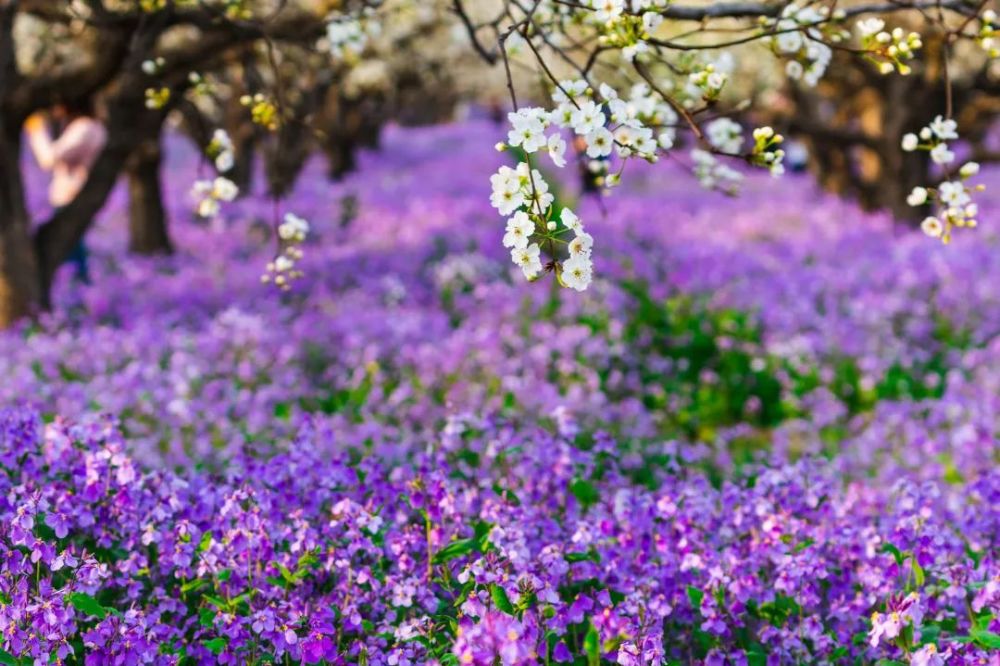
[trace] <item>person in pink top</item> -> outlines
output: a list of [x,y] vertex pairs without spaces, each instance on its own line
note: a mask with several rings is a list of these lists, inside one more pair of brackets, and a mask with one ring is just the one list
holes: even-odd
[[[57,139],[52,137],[44,118],[37,114],[30,117],[25,125],[32,151],[38,163],[43,169],[53,174],[49,189],[49,203],[57,210],[71,202],[85,185],[91,169],[106,141],[106,131],[102,123],[93,117],[92,108],[86,103],[78,103],[71,105],[60,105],[53,110],[52,119],[55,124],[63,125]],[[76,267],[76,277],[84,283],[89,282],[86,248],[81,240],[69,259]]]

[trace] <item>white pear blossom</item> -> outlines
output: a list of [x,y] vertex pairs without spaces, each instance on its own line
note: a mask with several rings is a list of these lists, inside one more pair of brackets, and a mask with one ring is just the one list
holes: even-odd
[[873,17],[858,22],[855,26],[859,34],[863,37],[873,36],[882,31],[885,26],[885,21],[879,18]]
[[577,233],[581,233],[583,230],[579,217],[568,208],[563,208],[561,214],[560,219],[565,227]]
[[927,126],[936,138],[942,141],[952,140],[958,138],[956,121],[952,119],[946,119],[939,115]]
[[540,257],[540,248],[537,243],[533,243],[524,248],[516,248],[511,251],[512,262],[520,267],[525,277],[529,280],[535,279],[542,269]]
[[663,17],[660,13],[649,11],[651,12],[645,12],[642,16],[643,29],[648,33],[653,33],[663,22]]
[[566,165],[565,153],[567,146],[566,142],[560,134],[556,133],[549,136],[547,145],[549,156],[552,161],[557,167],[562,168]]
[[603,23],[615,20],[624,13],[625,4],[624,0],[591,0],[590,5],[595,11],[594,16],[595,20]]
[[522,249],[527,247],[529,239],[534,230],[534,225],[526,212],[522,211],[518,211],[507,221],[506,232],[503,238],[503,245],[507,248]]
[[940,165],[947,164],[953,161],[956,155],[949,149],[947,144],[942,142],[938,144],[930,151],[930,155],[933,162]]
[[581,79],[567,79],[561,81],[552,94],[553,101],[558,105],[569,103],[569,108],[576,108],[569,100],[574,100],[584,95],[590,85],[585,80]]
[[917,186],[919,187],[914,187],[910,194],[908,195],[907,200],[908,205],[913,206],[920,206],[927,202],[928,192],[926,188]]
[[968,178],[977,174],[980,169],[980,165],[976,162],[968,162],[962,166],[959,171],[960,175],[964,178]]
[[606,117],[598,104],[591,100],[587,100],[580,104],[579,108],[574,109],[571,120],[571,124],[573,129],[577,134],[586,135],[599,128],[603,128],[606,122]]
[[730,154],[739,154],[743,142],[742,127],[737,123],[728,118],[719,118],[708,124],[705,129],[706,137],[712,146],[721,151]]
[[232,141],[227,132],[223,129],[216,129],[210,142],[208,148],[209,155],[213,157],[216,169],[221,173],[228,171],[234,166],[234,146]]
[[950,206],[959,207],[964,206],[970,202],[971,198],[963,183],[956,181],[948,181],[943,183],[938,187],[940,200]]
[[699,149],[692,149],[691,156],[695,163],[694,168],[694,173],[703,187],[710,190],[719,190],[731,194],[736,193],[743,178],[742,174],[720,162],[709,152]]
[[526,200],[519,176],[515,170],[505,166],[501,166],[499,171],[491,177],[492,192],[491,197],[491,204],[499,211],[501,215],[508,216],[524,204]]
[[278,235],[283,241],[290,242],[303,242],[308,234],[310,229],[308,221],[288,211],[284,216],[282,224],[278,228]]
[[211,219],[217,217],[220,211],[220,202],[232,202],[239,193],[238,187],[230,179],[220,176],[212,180],[200,180],[195,182],[192,188],[192,193],[198,199],[197,214],[202,217]]
[[576,237],[568,244],[568,249],[571,256],[583,255],[590,256],[593,245],[593,236],[581,230],[576,232]]
[[546,139],[543,128],[540,124],[525,124],[510,130],[508,134],[508,143],[512,146],[520,146],[526,153],[534,153],[546,145]]
[[922,231],[928,236],[934,238],[938,238],[942,236],[944,228],[941,222],[937,217],[929,216],[922,221],[921,226]]
[[592,265],[589,254],[576,254],[563,263],[561,279],[566,286],[577,291],[584,291],[589,285],[592,279]]
[[587,134],[585,138],[587,145],[587,155],[592,158],[598,158],[606,156],[610,154],[614,145],[614,138],[610,131],[604,127],[597,127]]
[[369,39],[364,27],[357,19],[340,19],[328,23],[326,36],[329,52],[337,59],[351,56],[358,56],[364,51]]

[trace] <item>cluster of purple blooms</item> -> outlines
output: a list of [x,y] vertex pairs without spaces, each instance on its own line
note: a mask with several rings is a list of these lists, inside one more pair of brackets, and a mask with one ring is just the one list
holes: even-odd
[[663,164],[632,174],[631,184],[608,201],[606,219],[593,201],[573,207],[602,241],[594,254],[600,275],[584,295],[528,284],[511,273],[488,197],[488,176],[502,157],[488,150],[498,130],[482,122],[419,130],[389,130],[382,153],[364,156],[361,174],[331,186],[312,164],[286,206],[312,223],[299,283],[282,294],[257,279],[273,245],[270,202],[252,196],[234,203],[213,227],[190,221],[184,196],[194,157],[181,143],[171,144],[168,185],[178,257],[125,259],[120,192],[94,232],[94,286],[60,284],[56,314],[0,338],[0,663],[171,664],[191,663],[464,664],[990,664],[1000,663],[1000,356],[1000,254],[987,229],[946,249],[818,193],[804,179],[791,188],[752,177],[741,200],[696,193],[678,169]]

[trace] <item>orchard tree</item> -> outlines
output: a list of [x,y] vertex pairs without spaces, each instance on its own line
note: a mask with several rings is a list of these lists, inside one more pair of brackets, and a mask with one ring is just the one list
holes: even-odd
[[[49,306],[53,275],[85,233],[119,177],[125,175],[129,191],[130,251],[147,254],[171,251],[160,186],[161,134],[168,117],[175,113],[186,132],[203,148],[215,175],[192,184],[200,216],[212,217],[249,182],[254,153],[264,156],[271,194],[279,198],[290,188],[307,157],[318,149],[329,155],[331,176],[341,176],[353,166],[354,151],[361,145],[373,145],[386,118],[409,115],[404,93],[433,84],[437,102],[421,106],[448,114],[458,98],[440,73],[459,57],[453,34],[449,0],[81,0],[56,4],[45,0],[0,0],[0,151],[3,155],[0,190],[0,326]],[[77,198],[39,225],[29,219],[20,169],[21,129],[29,115],[57,104],[96,98],[106,110],[107,142]],[[264,277],[285,288],[297,273],[294,267],[305,222],[292,215],[290,224],[274,220],[278,247]]]
[[[770,126],[756,127],[748,141],[733,115],[745,110],[747,103],[726,96],[741,65],[749,59],[757,69],[763,61],[777,62],[785,78],[807,88],[819,87],[832,69],[845,66],[834,54],[845,54],[860,61],[896,92],[889,103],[909,108],[905,123],[884,123],[878,130],[905,153],[921,153],[942,172],[936,182],[913,183],[905,194],[906,204],[931,210],[921,225],[926,234],[948,243],[956,229],[976,226],[977,208],[972,196],[980,187],[967,183],[979,171],[977,162],[958,163],[951,147],[958,138],[954,53],[959,46],[978,48],[986,59],[995,57],[994,34],[995,13],[986,0],[839,3],[835,1],[681,3],[662,0],[504,0],[488,3],[455,0],[455,10],[484,60],[503,66],[513,107],[508,138],[498,149],[518,151],[517,167],[502,166],[492,178],[492,204],[508,219],[503,242],[529,281],[549,272],[562,286],[584,291],[593,277],[591,251],[594,241],[573,211],[562,207],[557,218],[553,195],[537,166],[542,152],[555,167],[565,166],[568,137],[582,139],[605,187],[617,186],[630,159],[656,161],[665,155],[687,162],[702,186],[735,194],[743,174],[732,162],[783,173],[783,137]],[[530,67],[543,82],[548,95],[544,104],[525,105],[512,64]],[[894,84],[914,75],[913,61],[929,42],[937,46],[921,66],[941,72],[929,93],[923,87]],[[891,168],[878,174],[881,187],[898,187]],[[695,147],[681,155],[682,141]],[[835,106],[848,100],[830,99]]]
[[825,189],[854,198],[867,210],[889,210],[897,220],[919,222],[929,213],[927,205],[910,205],[923,196],[912,197],[914,188],[945,182],[948,174],[942,173],[926,151],[904,151],[898,137],[919,130],[929,117],[948,115],[949,96],[964,143],[971,149],[970,158],[978,163],[996,162],[1000,157],[989,145],[988,138],[1000,111],[1000,71],[987,52],[968,44],[959,44],[947,70],[942,65],[943,37],[932,33],[912,63],[911,76],[884,76],[867,62],[846,51],[835,51],[828,73],[814,88],[790,81],[786,91],[775,94],[758,107],[757,118],[803,141],[808,148],[810,169]]
[[[372,4],[364,1],[305,5],[278,0],[264,5],[238,0],[85,0],[58,4],[42,0],[0,0],[0,195],[0,327],[48,306],[52,281],[57,270],[81,240],[121,174],[128,170],[134,193],[156,187],[142,176],[154,173],[159,157],[158,138],[165,118],[189,89],[201,84],[200,73],[220,66],[234,54],[261,43],[273,53],[282,43],[326,42],[332,58],[363,48],[366,36],[363,24],[372,12]],[[108,139],[78,196],[47,219],[34,226],[26,208],[21,162],[21,127],[30,115],[58,104],[92,98],[99,93],[106,108]],[[56,62],[32,68],[34,45],[24,43],[23,23],[35,21],[62,37],[51,43],[68,47]],[[259,93],[246,104],[248,113],[259,123],[275,130],[286,122],[270,97]],[[135,197],[136,205],[160,205],[155,196]],[[229,196],[230,189],[220,182],[210,196]],[[147,238],[150,245],[162,244],[165,236]],[[226,146],[214,146],[216,152],[225,152]]]
[[[571,209],[555,210],[553,195],[537,166],[543,151],[557,168],[565,165],[568,140],[581,139],[602,186],[617,186],[630,159],[656,161],[665,155],[685,162],[704,187],[736,193],[742,173],[739,163],[782,173],[782,136],[769,126],[756,127],[748,141],[733,116],[747,110],[745,101],[729,93],[745,63],[776,62],[786,78],[814,88],[841,65],[835,54],[850,56],[889,80],[912,76],[915,59],[929,43],[939,45],[923,67],[938,66],[944,103],[941,113],[917,100],[911,106],[928,117],[881,130],[905,152],[921,152],[942,171],[940,181],[917,184],[907,193],[907,203],[932,211],[921,224],[927,234],[948,242],[957,228],[976,226],[973,179],[979,165],[957,163],[952,148],[962,110],[954,93],[953,53],[968,44],[992,59],[995,15],[987,0],[822,1],[689,3],[660,0],[451,0],[451,23],[434,15],[429,23],[463,28],[474,51],[502,70],[513,108],[507,141],[497,147],[520,154],[516,167],[503,166],[492,178],[492,203],[508,220],[503,242],[530,281],[549,271],[562,286],[585,290],[592,278],[592,238]],[[54,273],[86,231],[119,176],[127,169],[137,205],[153,206],[156,183],[142,175],[155,172],[159,153],[158,139],[165,117],[190,93],[212,82],[205,74],[232,66],[236,58],[263,58],[270,70],[257,91],[251,84],[238,101],[255,126],[277,134],[273,156],[300,164],[303,153],[284,146],[298,114],[338,109],[328,127],[344,131],[343,111],[353,105],[322,65],[315,68],[306,87],[292,95],[280,70],[282,45],[326,52],[332,69],[344,61],[363,62],[366,45],[397,12],[423,12],[435,2],[312,2],[229,0],[77,0],[66,4],[34,0],[0,0],[0,313],[0,325],[47,306]],[[34,228],[27,216],[20,162],[21,126],[28,116],[59,101],[93,97],[99,92],[106,106],[109,139],[81,192],[71,203]],[[17,23],[30,18],[96,45],[87,59],[73,55],[54,65],[30,68],[20,61]],[[221,128],[204,128],[206,150],[219,174],[194,183],[199,215],[210,217],[238,193],[238,186],[223,174],[234,166],[234,140]],[[309,223],[290,213],[275,222],[278,247],[262,278],[284,289],[299,275],[296,265]],[[455,57],[438,33],[425,38],[448,57]],[[168,244],[164,233],[148,233],[150,247]],[[537,92],[528,106],[525,81]]]

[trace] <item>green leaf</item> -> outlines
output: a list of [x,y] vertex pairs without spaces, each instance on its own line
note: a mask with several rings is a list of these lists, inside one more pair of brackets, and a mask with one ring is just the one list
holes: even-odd
[[922,645],[930,643],[937,643],[942,630],[941,627],[935,624],[926,624],[921,628],[920,642]]
[[506,592],[502,586],[494,583],[490,585],[490,594],[494,605],[501,611],[510,615],[514,615],[514,608]]
[[975,644],[987,649],[1000,649],[1000,634],[976,627],[970,628],[970,636]]
[[812,538],[808,538],[803,541],[797,544],[793,549],[793,553],[799,553],[806,549],[815,543],[815,540]]
[[569,490],[585,509],[597,503],[600,498],[600,493],[593,484],[586,480],[582,479],[576,479],[570,483]]
[[212,532],[207,530],[202,534],[197,550],[198,553],[205,552],[209,548],[212,541]]
[[205,594],[204,599],[219,609],[223,611],[228,611],[228,604],[220,598],[212,596],[206,595]]
[[596,550],[591,549],[589,552],[571,552],[564,555],[565,560],[570,563],[586,561],[591,561],[595,563],[600,563],[600,557]]
[[965,551],[969,558],[973,560],[975,570],[978,569],[981,561],[984,555],[984,552],[975,550],[967,543],[965,546]]
[[182,594],[185,594],[198,589],[202,587],[208,583],[203,579],[194,579],[183,584],[180,589]]
[[480,547],[478,539],[460,539],[450,543],[435,554],[433,558],[434,563],[439,564],[472,552],[478,551]]
[[199,613],[199,624],[203,627],[209,627],[213,626],[216,613],[214,610],[207,608],[202,608]]
[[297,578],[286,566],[281,563],[277,563],[277,566],[281,574],[283,579],[291,585],[293,585],[298,582]]
[[901,566],[905,560],[905,556],[897,547],[890,543],[884,543],[880,549],[880,552],[892,554],[898,566]]
[[227,648],[227,640],[221,637],[216,638],[202,642],[203,646],[216,655],[220,654]]
[[696,611],[700,611],[701,604],[704,597],[704,592],[700,589],[694,586],[688,586],[686,591],[689,600],[692,606]]
[[911,565],[914,575],[915,582],[918,587],[922,587],[925,582],[925,574],[924,570],[918,561],[915,555],[911,555],[910,559]]
[[107,615],[107,610],[93,597],[87,594],[74,592],[69,594],[67,598],[71,605],[77,610],[88,615],[96,617],[103,620]]
[[7,666],[18,666],[19,662],[16,657],[0,649],[0,664]]
[[583,644],[588,666],[599,666],[600,662],[600,639],[599,634],[595,626],[591,623],[584,638]]

